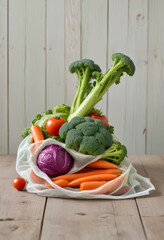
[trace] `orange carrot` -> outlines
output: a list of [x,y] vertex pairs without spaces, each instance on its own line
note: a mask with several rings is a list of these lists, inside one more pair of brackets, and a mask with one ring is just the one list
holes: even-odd
[[103,170],[102,169],[98,170],[90,171],[79,173],[67,174],[58,176],[50,179],[53,181],[55,181],[60,179],[64,179],[68,181],[72,181],[77,179],[80,178],[89,176],[93,175],[102,174],[108,174],[106,173],[112,174],[110,173],[115,174],[120,174],[123,172],[119,169],[107,169]]
[[32,125],[31,130],[32,135],[34,140],[34,142],[36,142],[44,140],[44,138],[41,128],[37,125]]
[[118,168],[118,166],[114,164],[104,160],[98,160],[94,162],[87,165],[87,167],[94,168]]
[[80,184],[84,182],[95,181],[109,181],[114,179],[118,177],[116,174],[100,174],[98,175],[94,175],[85,177],[79,178],[73,181],[68,183],[68,186],[71,187],[76,187],[80,186]]
[[80,184],[80,187],[81,191],[88,190],[92,190],[97,188],[105,184],[106,183],[108,182],[106,181],[93,181],[89,182],[84,182]]
[[[61,179],[57,181],[53,181],[53,183],[61,187],[67,187],[69,182],[67,180]],[[46,186],[51,188],[55,188],[52,186],[48,183],[46,183]]]
[[41,178],[35,174],[33,170],[31,168],[30,170],[30,177],[33,182],[40,184],[45,184],[46,180],[45,180],[42,178]]

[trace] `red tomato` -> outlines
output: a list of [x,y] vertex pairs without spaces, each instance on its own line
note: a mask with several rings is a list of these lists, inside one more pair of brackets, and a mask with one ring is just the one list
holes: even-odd
[[108,120],[105,115],[100,116],[102,115],[98,114],[100,113],[95,111],[93,112],[92,112],[88,115],[93,119],[100,119],[104,124],[107,129],[108,121]]
[[26,181],[22,178],[17,178],[13,180],[13,184],[14,188],[18,189],[16,190],[20,190],[24,189],[25,185],[26,185]]
[[46,125],[46,129],[49,134],[53,136],[59,136],[59,130],[62,125],[66,122],[65,119],[61,118],[58,119],[53,117],[54,118],[51,118],[48,120]]

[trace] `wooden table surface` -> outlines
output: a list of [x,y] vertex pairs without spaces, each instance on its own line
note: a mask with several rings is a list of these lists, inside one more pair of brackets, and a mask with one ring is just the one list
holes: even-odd
[[164,156],[142,156],[129,156],[138,172],[144,176],[149,177],[156,188],[156,191],[152,191],[149,196],[126,200],[82,200],[49,198],[41,197],[35,194],[31,194],[24,191],[17,191],[12,186],[12,181],[17,175],[15,168],[15,162],[16,156],[0,156],[0,240],[18,239],[25,240],[50,240],[54,239],[57,240],[75,240],[73,239],[85,240],[89,239],[100,240],[127,239],[125,240],[139,239],[164,240]]

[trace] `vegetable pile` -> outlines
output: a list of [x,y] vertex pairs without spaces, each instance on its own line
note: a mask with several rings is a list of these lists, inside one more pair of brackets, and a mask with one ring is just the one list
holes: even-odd
[[[66,150],[63,148],[53,144],[45,147],[38,156],[37,163],[38,167],[49,176],[56,185],[63,187],[79,187],[82,191],[96,188],[118,177],[123,172],[117,167],[124,159],[127,154],[127,148],[119,142],[115,140],[112,134],[114,133],[114,127],[110,125],[110,121],[100,110],[95,108],[95,105],[99,102],[110,87],[115,83],[116,85],[120,83],[121,77],[125,73],[132,77],[135,71],[135,66],[132,60],[126,55],[119,53],[112,54],[113,65],[103,74],[100,67],[90,59],[83,59],[75,61],[69,67],[70,72],[77,75],[77,91],[71,107],[64,104],[56,105],[53,110],[50,109],[44,112],[43,115],[39,114],[32,120],[30,126],[26,127],[22,132],[22,137],[26,138],[31,132],[33,137],[33,142],[43,141],[46,139],[51,138],[56,140],[65,144],[66,149],[73,149],[81,154],[92,155],[94,156],[101,155],[101,159],[96,162],[92,163],[79,172],[72,174],[67,174],[71,168],[73,163],[73,160]],[[37,177],[33,171],[30,175],[34,182],[39,181],[39,177]],[[51,187],[48,183],[44,183],[49,187]],[[95,171],[93,169],[97,166]]]

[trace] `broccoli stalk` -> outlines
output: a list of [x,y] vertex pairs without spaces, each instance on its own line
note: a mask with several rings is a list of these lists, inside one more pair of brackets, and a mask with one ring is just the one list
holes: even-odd
[[90,86],[91,76],[93,71],[101,72],[101,71],[100,67],[91,60],[89,59],[82,59],[84,60],[79,60],[74,62],[70,65],[69,69],[71,73],[76,73],[78,77],[78,82],[77,91],[71,108],[70,113],[71,114],[77,110],[80,105],[83,101],[88,90]]
[[110,162],[112,162],[118,165],[119,165],[121,161],[123,161],[126,155],[127,155],[127,151],[126,147],[119,142],[114,142],[111,147],[106,150],[104,154],[104,155],[100,158],[106,160]]
[[[77,116],[85,116],[89,114],[92,110],[95,105],[101,100],[103,96],[111,86],[115,83],[115,84],[119,84],[120,82],[120,78],[123,74],[125,72],[130,76],[131,76],[135,73],[135,68],[134,64],[131,59],[127,56],[120,53],[116,53],[112,55],[112,59],[114,62],[112,67],[104,74],[103,74],[99,71],[93,71],[92,74],[92,78],[96,79],[95,84],[94,83],[92,89],[90,92],[82,102],[82,98],[76,107],[77,108],[73,108],[68,118],[68,121]],[[76,98],[80,97],[79,96],[79,92],[82,90],[78,90]],[[83,95],[84,97],[84,92]]]

